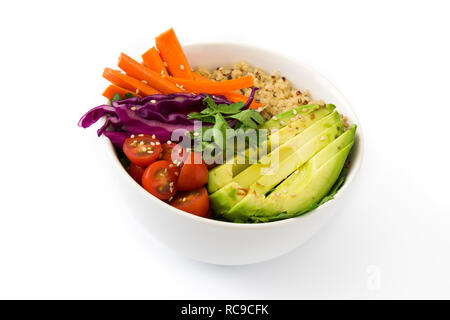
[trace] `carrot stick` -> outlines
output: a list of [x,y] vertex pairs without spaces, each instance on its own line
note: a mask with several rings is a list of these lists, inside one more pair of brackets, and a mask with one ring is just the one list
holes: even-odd
[[[233,102],[237,102],[241,101],[245,103],[248,99],[248,97],[237,92],[227,92],[221,94],[226,97],[229,100]],[[253,100],[249,107],[252,109],[258,109],[258,108],[263,106],[264,105],[260,103]]]
[[110,100],[113,99],[113,98],[115,94],[119,94],[122,98],[128,93],[133,95],[136,96],[140,96],[136,94],[136,93],[126,89],[120,87],[113,84],[110,84],[105,90],[102,95],[108,99]]
[[134,92],[138,94],[143,96],[156,94],[160,93],[160,92],[138,80],[122,73],[122,72],[108,68],[105,68],[103,75],[104,79],[105,78],[114,84],[118,86]]
[[213,81],[203,76],[197,72],[192,72],[194,79],[195,80],[211,81]]
[[165,76],[157,73],[144,66],[123,53],[121,53],[119,60],[118,66],[130,76],[137,79],[146,81],[149,85],[160,91],[161,93],[166,94],[184,91],[171,82],[172,81],[167,80]]
[[222,81],[209,81],[201,80],[197,81],[195,80],[185,79],[173,77],[168,77],[168,80],[185,89],[190,92],[199,93],[219,94],[237,90],[250,87],[254,85],[254,81],[253,76],[249,75],[240,78]]
[[179,42],[173,29],[172,28],[161,34],[155,38],[156,45],[162,58],[167,64],[167,68],[172,76],[180,78],[194,80],[189,64],[181,46]]
[[160,56],[155,47],[153,47],[150,49],[142,55],[142,58],[145,66],[149,68],[149,69],[158,73],[159,74],[164,74],[168,77],[168,73],[163,61]]
[[[225,93],[222,93],[227,99],[233,102],[240,102],[238,101],[246,102],[248,99],[248,97],[237,92],[229,92]],[[211,81],[213,81],[209,79],[196,72],[192,72],[195,80]],[[260,107],[264,105],[260,103],[253,100],[251,104],[250,103],[250,108],[255,109],[259,108]]]

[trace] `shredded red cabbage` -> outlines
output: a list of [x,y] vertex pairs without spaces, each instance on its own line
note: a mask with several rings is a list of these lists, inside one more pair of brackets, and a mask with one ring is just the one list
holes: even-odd
[[[190,131],[194,130],[194,120],[188,119],[187,114],[194,112],[199,112],[204,109],[203,100],[207,95],[203,94],[196,95],[188,93],[175,93],[167,95],[153,95],[140,98],[136,97],[113,102],[112,105],[101,105],[94,108],[87,112],[79,121],[78,125],[84,128],[89,127],[103,117],[106,116],[105,122],[97,132],[98,136],[104,135],[108,137],[115,146],[122,148],[124,140],[131,134],[147,134],[151,135],[155,134],[158,139],[163,143],[169,140],[173,131],[179,129]],[[231,104],[232,102],[219,95],[210,95],[211,99],[217,104]],[[253,99],[255,88],[252,92],[243,109],[248,107]]]

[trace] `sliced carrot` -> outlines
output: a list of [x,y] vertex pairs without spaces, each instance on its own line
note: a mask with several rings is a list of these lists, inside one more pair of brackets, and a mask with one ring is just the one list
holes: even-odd
[[211,81],[213,81],[203,76],[197,72],[192,72],[194,79],[197,80]]
[[124,74],[122,72],[108,68],[105,68],[103,75],[104,79],[105,78],[114,84],[118,86],[134,92],[139,95],[144,96],[161,93],[150,86],[134,78]]
[[219,94],[237,90],[250,87],[254,85],[254,81],[253,76],[249,75],[240,78],[222,81],[212,81],[184,79],[180,78],[172,77],[167,77],[169,81],[170,81],[179,86],[181,86],[189,92],[200,93]]
[[110,100],[113,99],[113,98],[115,94],[119,94],[122,98],[128,93],[133,95],[136,96],[140,96],[136,94],[136,93],[126,89],[120,87],[113,84],[110,84],[105,90],[102,95],[108,99]]
[[[248,97],[239,93],[240,92],[228,92],[226,93],[222,93],[227,99],[233,102],[240,102],[238,101],[246,102],[248,99]],[[197,80],[210,81],[214,81],[207,78],[196,72],[193,72],[194,79]],[[250,108],[254,109],[258,109],[258,108],[263,106],[264,105],[260,103],[253,100],[251,104],[250,103]]]
[[151,86],[158,90],[164,94],[184,91],[167,79],[168,77],[163,76],[153,71],[141,64],[134,60],[130,57],[123,53],[121,53],[119,60],[118,66],[130,76],[139,80],[145,81]]
[[189,64],[181,46],[173,29],[172,28],[155,38],[156,45],[162,58],[167,64],[167,68],[171,75],[175,77],[194,80]]
[[163,61],[160,56],[155,47],[153,47],[150,49],[142,55],[142,58],[145,66],[149,68],[151,70],[156,72],[160,74],[165,74],[167,77],[168,73]]
[[[229,92],[225,93],[222,93],[222,95],[226,97],[229,100],[233,102],[237,102],[241,101],[245,103],[248,99],[248,97],[237,92]],[[263,106],[264,105],[260,103],[253,100],[249,107],[252,109],[258,109],[258,108]]]

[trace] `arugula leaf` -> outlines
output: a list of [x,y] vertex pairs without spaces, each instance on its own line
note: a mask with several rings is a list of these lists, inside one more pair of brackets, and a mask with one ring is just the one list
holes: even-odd
[[229,118],[233,118],[238,120],[239,121],[243,124],[243,126],[254,129],[257,129],[259,125],[264,124],[265,120],[258,112],[254,110],[249,109],[240,112],[236,114],[228,116]]
[[117,93],[116,92],[111,100],[111,102],[113,102],[117,101],[122,100],[121,96]]
[[116,92],[111,100],[111,102],[113,102],[122,100],[134,97],[134,95],[130,93],[126,93],[123,98],[117,93]]

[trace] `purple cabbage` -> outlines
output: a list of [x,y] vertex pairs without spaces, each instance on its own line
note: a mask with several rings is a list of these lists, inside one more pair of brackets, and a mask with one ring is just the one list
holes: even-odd
[[[78,125],[84,128],[89,127],[103,117],[106,117],[105,123],[97,131],[98,136],[104,135],[108,137],[115,146],[122,148],[124,140],[131,134],[146,134],[151,135],[155,134],[158,139],[163,143],[169,140],[173,131],[179,129],[190,131],[194,130],[194,120],[188,119],[187,115],[192,112],[199,112],[204,109],[203,100],[207,95],[203,94],[196,95],[188,93],[175,93],[167,95],[152,95],[141,98],[135,97],[118,101],[112,102],[112,105],[101,105],[94,108],[87,112],[79,121]],[[231,104],[232,102],[219,95],[210,95],[211,99],[217,104]],[[254,97],[254,89],[243,109],[247,109]]]

